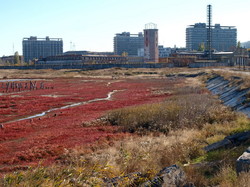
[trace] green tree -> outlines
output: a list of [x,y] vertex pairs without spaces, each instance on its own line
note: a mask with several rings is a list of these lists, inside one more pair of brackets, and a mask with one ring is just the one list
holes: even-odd
[[205,44],[204,43],[200,43],[199,46],[198,51],[204,51],[205,49]]
[[237,48],[241,48],[241,43],[242,42],[238,41],[237,46]]
[[18,52],[15,52],[14,57],[14,63],[15,65],[19,65],[20,63],[20,57]]

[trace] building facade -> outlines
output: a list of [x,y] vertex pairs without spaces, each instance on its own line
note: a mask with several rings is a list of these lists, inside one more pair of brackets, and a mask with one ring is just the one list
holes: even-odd
[[148,24],[146,24],[144,31],[144,58],[145,62],[158,62],[159,60],[159,56],[158,39],[158,30],[156,24],[150,23]]
[[[222,51],[233,51],[235,48],[237,44],[237,30],[235,27],[231,26],[222,26],[219,24],[215,24],[212,28],[212,38],[211,45],[213,50]],[[206,23],[197,23],[194,25],[192,25],[187,28],[186,29],[186,47],[188,51],[199,50],[201,50],[205,48],[207,44],[207,27]]]
[[63,53],[63,40],[60,38],[48,38],[50,37],[43,38],[31,37],[29,38],[23,38],[22,44],[23,48],[23,54],[25,63],[26,62],[28,62],[32,60],[46,57],[51,56],[59,55]]
[[35,62],[38,65],[74,65],[93,64],[108,64],[115,63],[119,64],[122,63],[126,63],[128,60],[128,58],[126,57],[115,55],[90,55],[72,54],[66,54],[62,55],[50,56],[44,58],[40,58],[39,60]]
[[160,45],[158,46],[159,52],[159,58],[164,58],[169,57],[172,51],[173,50],[169,47],[167,47],[167,48],[162,45]]
[[[1,63],[4,64],[15,65],[16,64],[16,60],[14,55],[10,55],[12,56],[6,56],[0,57],[0,65]],[[20,56],[16,57],[18,58],[17,61],[19,61],[20,64],[24,63],[23,62],[23,56],[18,55]]]
[[117,55],[127,54],[129,56],[139,56],[140,50],[144,48],[144,38],[142,33],[140,32],[137,34],[130,34],[130,32],[124,32],[122,33],[116,34],[116,36],[114,38],[114,54]]

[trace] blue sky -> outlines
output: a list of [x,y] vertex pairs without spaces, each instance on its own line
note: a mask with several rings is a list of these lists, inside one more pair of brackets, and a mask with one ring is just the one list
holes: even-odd
[[47,36],[54,38],[63,38],[65,52],[71,49],[79,50],[102,51],[113,51],[113,38],[116,33],[120,33],[125,31],[133,33],[142,32],[146,23],[152,22],[157,24],[159,31],[159,43],[167,47],[172,47],[175,45],[178,47],[185,47],[185,30],[187,26],[200,22],[206,22],[206,9],[208,4],[212,4],[213,20],[213,24],[218,23],[222,25],[236,26],[238,30],[238,40],[244,42],[250,40],[250,25],[248,21],[250,5],[250,0],[155,0],[0,0],[0,56],[6,55],[12,55],[16,50],[22,55],[22,39],[25,37],[35,36],[43,38]]

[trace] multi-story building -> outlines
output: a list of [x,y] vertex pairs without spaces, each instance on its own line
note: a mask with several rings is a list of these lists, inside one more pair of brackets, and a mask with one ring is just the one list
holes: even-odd
[[[212,49],[219,51],[232,51],[237,44],[237,29],[233,26],[222,26],[219,24],[214,24],[216,25],[212,27],[212,39],[211,43]],[[187,28],[186,29],[186,47],[188,51],[199,50],[207,46],[207,28],[206,23],[197,23],[194,25],[192,25]]]
[[124,32],[122,33],[116,34],[116,36],[114,38],[114,54],[117,55],[127,54],[129,56],[139,56],[140,51],[144,48],[144,38],[142,33],[140,32],[137,34],[130,34],[130,32]]
[[148,24],[146,24],[144,31],[144,60],[147,62],[157,62],[159,61],[159,57],[158,40],[158,30],[156,24],[150,23]]
[[27,62],[35,59],[58,55],[63,53],[63,40],[60,38],[49,38],[48,36],[45,38],[39,38],[30,36],[32,37],[28,38],[23,38],[23,42],[22,43],[23,47],[23,51],[24,61]]
[[12,56],[6,56],[0,57],[0,63],[4,63],[11,64],[13,65],[17,63],[16,61],[19,61],[20,64],[24,63],[23,62],[23,56],[18,55],[18,58],[17,56],[18,59],[15,59],[15,55],[10,55]]
[[169,57],[172,51],[173,50],[169,47],[167,47],[167,48],[162,45],[160,45],[158,46],[159,52],[159,58],[162,58]]

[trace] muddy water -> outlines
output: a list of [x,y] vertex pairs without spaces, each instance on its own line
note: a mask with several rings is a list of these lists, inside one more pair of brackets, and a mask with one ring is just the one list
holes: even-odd
[[74,107],[81,105],[83,105],[94,102],[110,100],[113,94],[119,91],[122,91],[120,90],[113,90],[113,91],[108,93],[107,97],[103,98],[98,98],[87,101],[75,103],[61,107],[57,108],[50,109],[46,111],[27,117],[11,121],[3,123],[5,124],[15,122],[21,121],[29,119],[33,119],[33,118],[45,116],[47,114],[53,111],[55,111],[69,108]]

